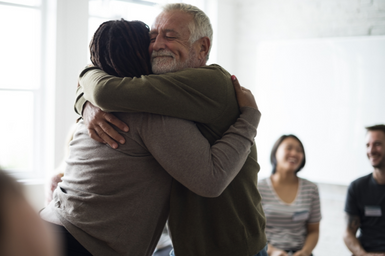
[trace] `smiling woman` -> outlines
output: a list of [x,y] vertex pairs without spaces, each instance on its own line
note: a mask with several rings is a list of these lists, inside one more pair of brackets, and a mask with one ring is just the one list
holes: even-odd
[[283,135],[276,141],[271,152],[271,161],[273,168],[271,177],[262,180],[257,184],[262,197],[262,204],[266,218],[266,234],[268,241],[268,254],[271,255],[287,256],[291,253],[296,256],[310,255],[318,242],[319,230],[319,223],[321,219],[320,204],[318,189],[316,185],[308,180],[297,177],[297,173],[305,166],[305,151],[302,142],[294,135]]

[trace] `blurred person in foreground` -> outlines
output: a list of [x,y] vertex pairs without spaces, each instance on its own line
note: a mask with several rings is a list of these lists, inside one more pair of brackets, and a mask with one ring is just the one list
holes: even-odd
[[[121,130],[127,131],[129,127],[110,113],[105,113],[99,109],[110,112],[127,112],[138,111],[166,115],[193,121],[204,136],[213,145],[239,116],[239,111],[229,73],[217,64],[206,66],[211,46],[213,33],[209,18],[197,7],[186,4],[167,4],[157,17],[150,31],[151,41],[149,48],[153,73],[163,75],[157,76],[152,75],[136,78],[112,76],[102,70],[91,68],[84,70],[80,78],[76,106],[77,112],[81,114],[92,138],[100,142],[109,144],[114,148],[118,148],[118,143],[124,143],[124,138],[111,127],[111,123]],[[215,256],[234,255],[241,256],[266,255],[265,219],[261,204],[261,197],[257,188],[259,166],[256,147],[253,145],[245,163],[239,173],[218,198],[205,198],[191,190],[178,180],[173,180],[171,185],[169,225],[176,256],[196,256],[206,255]]]
[[305,151],[302,142],[294,135],[282,135],[276,142],[272,149],[270,159],[273,167],[272,174],[269,178],[263,179],[258,184],[260,192],[262,196],[262,205],[265,212],[266,220],[266,234],[268,241],[268,256],[285,256],[289,255],[300,256],[309,256],[317,244],[319,236],[319,224],[321,219],[320,202],[319,194],[317,185],[305,179],[297,177],[297,173],[306,165]]
[[0,169],[0,255],[5,256],[58,256],[55,239],[47,226],[43,222],[27,201],[23,194],[22,188],[16,181],[3,171]]
[[[234,78],[234,86],[231,91],[237,111],[237,117],[232,125],[226,128],[220,139],[212,145],[203,137],[194,122],[167,116],[147,113],[116,113],[117,116],[130,126],[130,133],[121,133],[127,143],[115,150],[90,138],[83,120],[79,122],[70,145],[70,153],[64,175],[55,192],[52,201],[41,213],[42,218],[49,221],[63,238],[66,255],[88,255],[103,256],[107,255],[152,256],[169,214],[171,186],[173,178],[200,196],[218,197],[240,170],[251,150],[259,121],[260,115],[253,97],[249,91],[241,88]],[[162,75],[152,75],[148,50],[150,40],[148,27],[142,21],[107,21],[98,28],[90,44],[91,58],[94,65],[113,75],[132,77],[136,79],[165,80]],[[193,75],[174,73],[174,78],[193,80]],[[234,89],[237,93],[241,115],[239,115]],[[232,85],[229,75],[226,79]]]
[[[385,125],[381,124],[368,127],[366,127],[367,131],[366,138],[366,153],[371,165],[375,169],[369,174],[357,179],[350,184],[347,195],[345,207],[347,226],[344,235],[344,241],[349,250],[356,256],[385,256]],[[360,230],[360,235],[356,238],[357,230]]]

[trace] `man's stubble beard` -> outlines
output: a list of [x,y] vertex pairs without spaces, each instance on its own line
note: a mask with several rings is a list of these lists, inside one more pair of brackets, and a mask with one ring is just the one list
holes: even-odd
[[[189,55],[188,59],[184,62],[177,62],[175,56],[171,51],[167,50],[165,50],[153,51],[152,54],[151,58],[152,70],[154,74],[161,74],[171,72],[179,71],[188,68],[194,68],[198,66],[198,61],[196,57],[196,52],[192,49],[194,48],[190,48]],[[166,57],[161,57],[153,58],[156,56],[168,56]]]
[[373,168],[378,169],[384,169],[385,165],[385,159],[383,155],[381,161],[376,164],[373,164],[371,163],[369,155],[366,156],[368,157],[371,164]]

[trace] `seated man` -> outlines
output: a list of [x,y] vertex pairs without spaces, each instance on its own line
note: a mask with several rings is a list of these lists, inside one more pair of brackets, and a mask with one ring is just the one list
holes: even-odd
[[[371,164],[374,168],[373,172],[354,181],[349,185],[345,208],[347,215],[347,228],[344,235],[344,241],[349,250],[356,256],[385,256],[385,125],[376,125],[367,128],[367,137],[366,141],[367,153],[368,158]],[[360,234],[358,238],[356,236],[357,229],[360,229]]]

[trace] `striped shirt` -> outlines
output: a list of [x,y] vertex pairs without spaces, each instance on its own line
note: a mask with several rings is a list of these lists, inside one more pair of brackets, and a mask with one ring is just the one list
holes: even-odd
[[262,204],[266,218],[266,235],[269,243],[275,247],[284,250],[300,250],[304,245],[307,233],[306,223],[317,223],[321,221],[320,202],[317,185],[305,179],[299,178],[299,185],[297,195],[295,199],[292,203],[288,204],[282,201],[276,193],[271,183],[270,177],[262,180],[258,183],[258,188],[262,198]]

